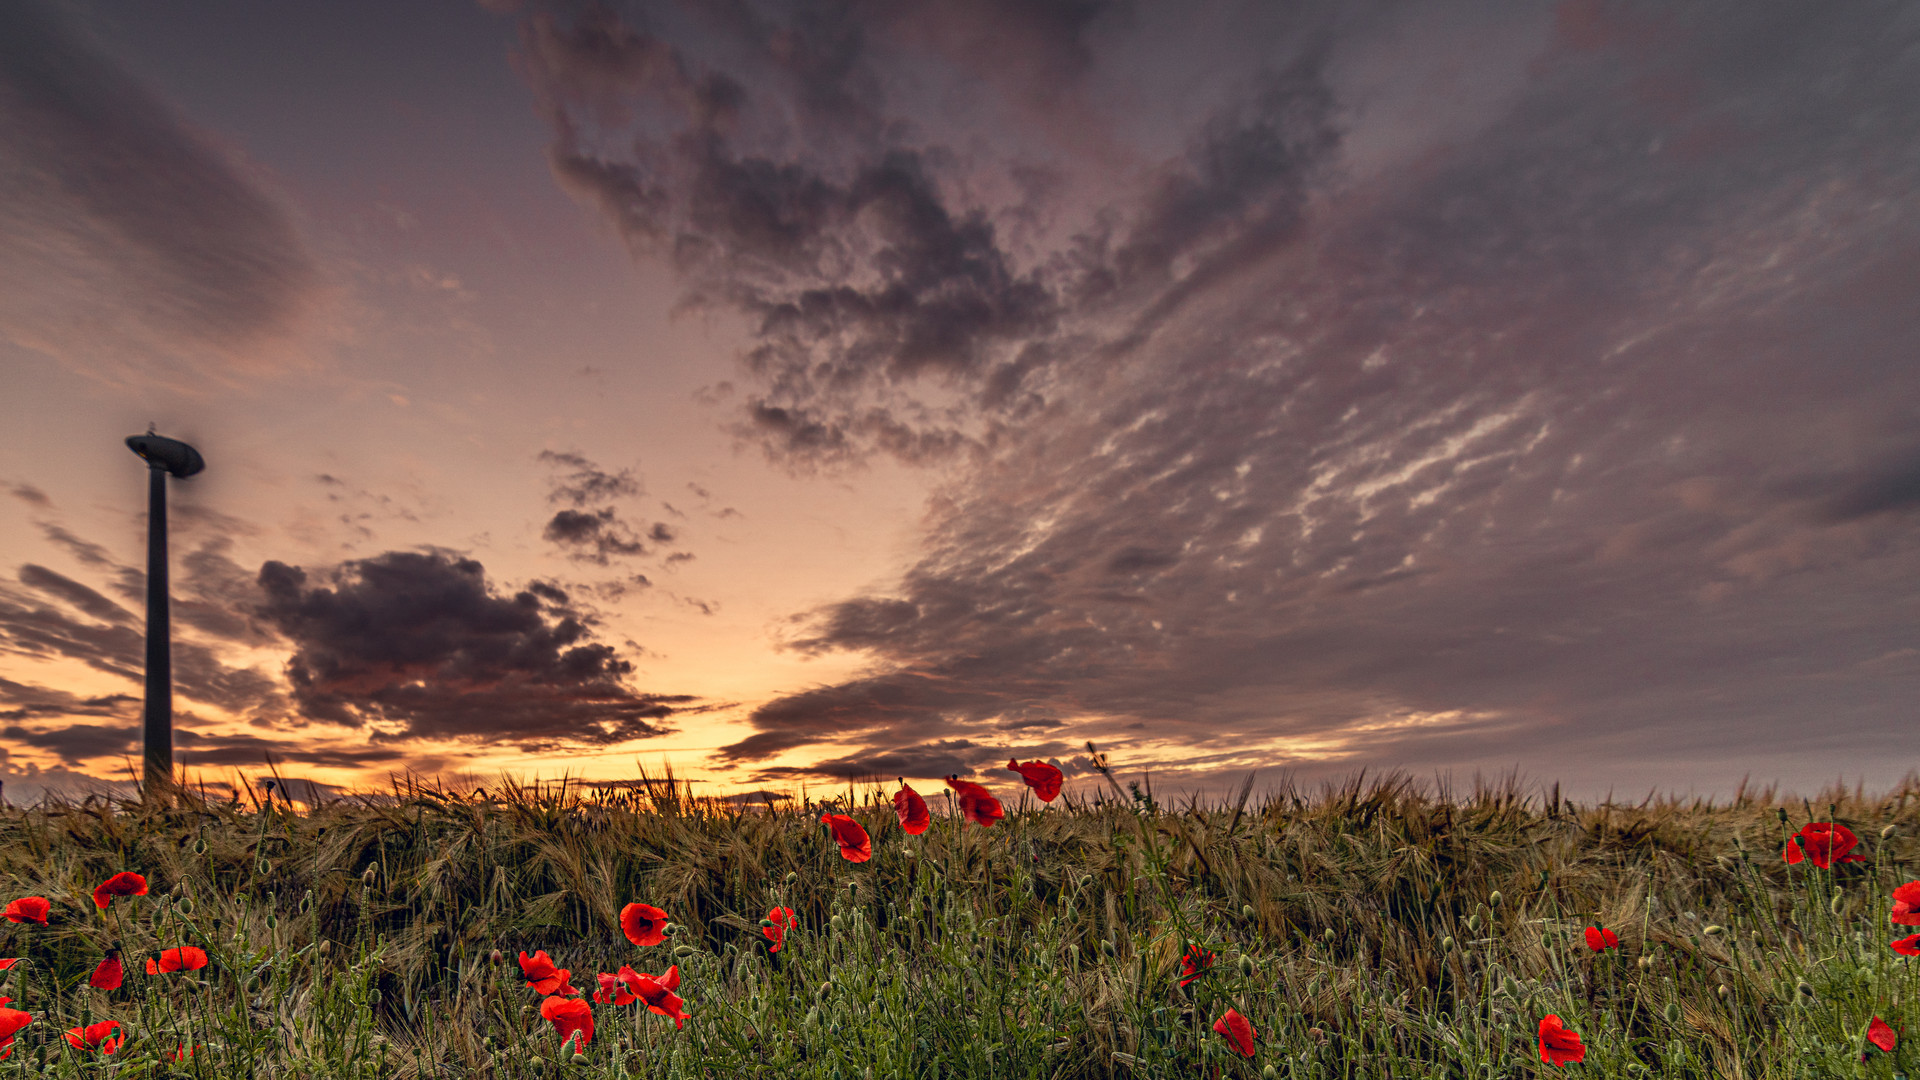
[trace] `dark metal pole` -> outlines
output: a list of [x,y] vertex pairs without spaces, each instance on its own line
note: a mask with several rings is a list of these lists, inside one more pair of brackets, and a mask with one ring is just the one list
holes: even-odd
[[157,462],[151,465],[147,589],[146,664],[143,791],[149,798],[166,788],[172,780],[171,689],[166,503],[167,468]]

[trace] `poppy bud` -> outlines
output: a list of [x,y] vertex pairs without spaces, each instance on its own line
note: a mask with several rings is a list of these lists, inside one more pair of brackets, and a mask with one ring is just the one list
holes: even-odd
[[789,871],[785,877],[785,882],[790,885],[796,883],[798,879],[797,871]]
[[269,913],[266,918],[266,925],[270,930],[277,928],[277,916],[273,913]]
[[760,921],[760,925],[764,928],[773,928],[780,924],[778,924],[770,919],[763,919]]
[[694,954],[696,950],[692,946],[686,945],[679,945],[674,948],[674,955],[679,958],[685,958]]
[[1488,902],[1489,906],[1497,908],[1503,899],[1501,891],[1495,890],[1489,895]]
[[1080,947],[1076,944],[1071,944],[1068,951],[1071,963],[1077,967],[1080,960]]
[[1478,933],[1480,926],[1480,922],[1477,912],[1469,915],[1466,921],[1467,928],[1471,932]]
[[588,1063],[588,1058],[582,1053],[576,1051],[572,1056],[571,1062],[576,1065],[584,1065]]
[[1253,921],[1257,914],[1255,908],[1250,904],[1244,904],[1242,910],[1242,915],[1244,920],[1249,921]]
[[377,874],[377,864],[369,864],[361,874],[363,886],[369,887],[373,884]]
[[1788,821],[1788,814],[1784,807],[1776,807],[1776,813],[1781,824],[1785,825]]
[[1454,949],[1455,945],[1454,938],[1450,935],[1442,937],[1441,946],[1443,951],[1450,952]]
[[1887,839],[1891,837],[1896,830],[1897,826],[1893,823],[1889,823],[1880,830],[1879,835],[1882,840]]
[[1241,972],[1243,976],[1250,978],[1254,975],[1256,966],[1254,960],[1249,956],[1243,953],[1239,958],[1238,963]]
[[1110,939],[1102,939],[1100,944],[1102,952],[1109,957],[1116,955],[1116,948],[1114,942]]
[[489,951],[487,960],[490,965],[498,965],[502,963],[504,958],[501,950],[496,948]]
[[[318,952],[320,956],[324,957],[329,955],[331,950],[331,941],[327,939],[323,939],[318,944]],[[498,964],[498,949],[494,954],[496,958],[494,962]]]
[[1815,998],[1815,992],[1811,985],[1802,979],[1797,982],[1795,990],[1796,1002],[1810,1005]]
[[1324,940],[1329,943],[1333,942],[1335,938],[1335,932],[1333,928],[1327,927],[1323,933]]
[[1832,914],[1837,915],[1841,912],[1844,901],[1844,895],[1836,893],[1830,902],[1829,907]]
[[257,860],[255,868],[257,876],[266,876],[270,871],[270,866],[265,858]]
[[851,880],[846,883],[851,897],[852,896],[857,895],[858,881],[856,880]]
[[1723,999],[1727,998],[1731,992],[1730,988],[1725,984],[1721,984],[1716,987],[1716,994]]
[[1703,929],[1703,933],[1707,936],[1712,937],[1719,937],[1725,933],[1725,928],[1717,924],[1710,924]]
[[382,997],[381,991],[377,987],[369,990],[367,1001],[370,1006],[377,1006],[381,1003]]
[[1279,1074],[1276,1069],[1271,1063],[1263,1067],[1262,1074],[1262,1080],[1278,1080]]
[[1079,881],[1079,888],[1084,889],[1090,888],[1094,881],[1094,877],[1091,873],[1082,875]]
[[844,932],[845,924],[841,915],[836,914],[830,917],[830,924],[832,931],[836,934]]
[[177,900],[175,906],[182,915],[191,915],[194,908],[193,902],[190,896],[182,895]]
[[833,983],[829,980],[823,982],[820,986],[818,992],[818,996],[823,997],[830,995],[833,990]]
[[1638,967],[1644,971],[1650,971],[1654,963],[1652,956],[1648,955],[1642,955],[1636,962]]
[[1680,1023],[1682,1016],[1682,1011],[1677,1001],[1670,1001],[1663,1012],[1668,1023],[1676,1025]]

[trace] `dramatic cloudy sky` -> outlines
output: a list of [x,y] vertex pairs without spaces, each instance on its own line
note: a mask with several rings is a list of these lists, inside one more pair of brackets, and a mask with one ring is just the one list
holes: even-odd
[[139,751],[146,473],[121,442],[151,424],[202,449],[208,471],[173,487],[178,760],[215,781],[263,768],[349,786],[398,771],[618,779],[667,764],[719,794],[961,772],[1008,785],[1007,758],[1054,758],[1083,781],[1087,739],[1167,785],[1221,789],[1250,769],[1307,783],[1360,768],[1521,776],[1579,793],[1729,792],[1745,777],[1810,792],[1835,778],[1885,787],[1915,766],[1920,653],[1920,8],[1904,3],[1300,3],[1128,0],[640,0],[620,4],[34,0],[0,5],[0,772],[8,795],[126,773]]

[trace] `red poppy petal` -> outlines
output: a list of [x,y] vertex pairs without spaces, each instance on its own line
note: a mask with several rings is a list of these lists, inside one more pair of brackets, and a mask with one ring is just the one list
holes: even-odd
[[665,938],[665,928],[669,920],[665,910],[647,904],[629,903],[620,911],[619,920],[623,933],[635,945],[645,947],[660,944]]
[[1866,1036],[1867,1040],[1883,1052],[1892,1052],[1898,1040],[1894,1031],[1880,1016],[1874,1016],[1867,1027]]
[[924,800],[913,788],[904,784],[894,796],[893,801],[897,816],[904,831],[911,835],[923,834],[931,825],[931,817]]
[[1896,952],[1909,956],[1920,956],[1920,932],[1891,942],[1890,947]]

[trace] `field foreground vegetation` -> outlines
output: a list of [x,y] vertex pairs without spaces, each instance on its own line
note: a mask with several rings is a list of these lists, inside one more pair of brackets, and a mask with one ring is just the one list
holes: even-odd
[[[931,791],[932,827],[906,835],[885,787],[837,802],[871,835],[871,860],[851,862],[813,805],[747,809],[693,798],[670,780],[624,792],[506,787],[459,792],[406,783],[390,794],[300,809],[179,794],[167,805],[92,801],[0,809],[0,900],[46,897],[47,918],[1,921],[0,1028],[16,1027],[0,1075],[263,1077],[527,1077],[1032,1078],[1287,1077],[1303,1080],[1567,1076],[1800,1078],[1915,1075],[1920,985],[1895,889],[1920,876],[1920,779],[1882,796],[1838,790],[1812,802],[1747,791],[1727,803],[1573,804],[1504,785],[1458,794],[1391,777],[1215,804],[1166,805],[1116,784],[1044,805],[1025,794],[990,828],[970,823]],[[636,945],[620,914],[638,902],[670,919],[658,944]],[[543,951],[562,972],[535,991],[518,957]],[[768,914],[794,913],[777,952]],[[1550,1014],[1578,1038],[1575,1044],[1541,1027]],[[1236,1041],[1228,1009],[1251,1029]]]

